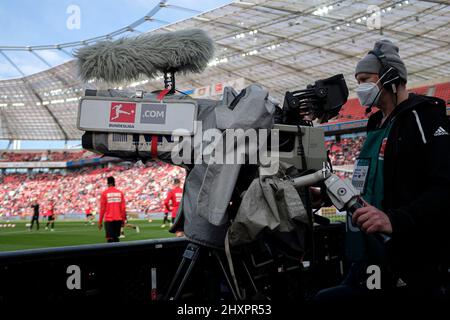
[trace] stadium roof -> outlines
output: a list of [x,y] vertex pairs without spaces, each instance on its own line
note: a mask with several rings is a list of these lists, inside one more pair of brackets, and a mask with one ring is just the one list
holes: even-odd
[[[298,1],[251,0],[232,3],[183,21],[167,25],[151,32],[164,32],[189,28],[201,28],[208,32],[217,43],[217,57],[203,73],[177,77],[177,84],[179,89],[193,89],[240,80],[250,83],[259,83],[268,89],[275,98],[281,100],[285,91],[303,88],[316,80],[338,73],[344,73],[351,91],[355,86],[353,73],[356,62],[372,48],[375,41],[384,38],[392,39],[400,48],[400,53],[408,69],[408,83],[411,88],[426,83],[447,81],[450,74],[450,40],[448,34],[448,27],[450,19],[450,6],[447,1],[388,1],[376,0],[363,2],[355,0],[329,1]],[[96,83],[83,83],[77,78],[75,61],[71,60],[61,65],[36,74],[16,79],[0,81],[0,139],[23,140],[63,140],[80,139],[82,132],[76,129],[76,118],[79,98],[86,87],[93,88]],[[150,91],[162,88],[162,79],[144,80],[131,84],[131,87]],[[377,21],[381,21],[381,28],[377,28]],[[377,6],[368,8],[368,3]]]

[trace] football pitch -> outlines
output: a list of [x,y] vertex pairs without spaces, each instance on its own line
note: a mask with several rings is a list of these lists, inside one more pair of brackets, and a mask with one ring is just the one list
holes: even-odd
[[[68,246],[101,243],[105,243],[105,234],[104,227],[101,232],[98,230],[97,223],[93,225],[88,225],[83,221],[55,221],[55,231],[45,230],[46,221],[40,223],[40,230],[36,232],[36,224],[31,232],[26,225],[30,221],[12,221],[7,223],[4,221],[0,221],[0,225],[11,224],[15,224],[15,227],[0,227],[0,251],[13,251],[18,250]],[[175,237],[176,236],[168,231],[169,227],[161,228],[162,220],[154,220],[150,223],[146,220],[130,220],[129,223],[140,227],[140,234],[133,229],[129,228],[125,228],[125,238],[119,241],[129,241],[151,239]]]

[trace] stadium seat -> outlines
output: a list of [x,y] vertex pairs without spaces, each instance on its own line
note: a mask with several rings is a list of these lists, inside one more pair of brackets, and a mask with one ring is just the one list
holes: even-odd
[[448,82],[446,83],[438,84],[436,85],[435,96],[444,100],[448,106],[450,103],[450,82]]

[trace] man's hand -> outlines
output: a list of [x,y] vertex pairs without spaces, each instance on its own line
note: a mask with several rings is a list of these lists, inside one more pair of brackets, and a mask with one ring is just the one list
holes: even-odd
[[98,228],[100,232],[102,230],[103,224],[102,223],[98,223]]
[[385,213],[373,206],[368,205],[368,206],[358,209],[353,213],[352,218],[353,224],[358,225],[359,228],[367,234],[371,234],[379,232],[387,234],[392,234],[392,225],[389,218]]

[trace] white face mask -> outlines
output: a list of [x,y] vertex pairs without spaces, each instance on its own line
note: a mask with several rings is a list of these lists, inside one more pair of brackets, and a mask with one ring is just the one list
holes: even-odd
[[378,82],[376,83],[372,82],[368,82],[366,83],[361,83],[356,90],[357,95],[361,105],[366,107],[370,107],[376,105],[377,105],[380,95],[380,90],[377,84]]

